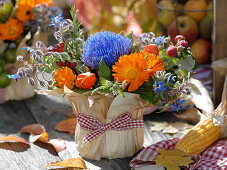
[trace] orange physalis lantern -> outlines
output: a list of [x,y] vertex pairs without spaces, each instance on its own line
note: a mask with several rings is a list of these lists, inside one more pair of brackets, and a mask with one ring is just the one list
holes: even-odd
[[89,89],[93,86],[94,86],[95,83],[97,79],[94,73],[86,72],[87,73],[83,73],[77,76],[76,85],[78,88],[83,89]]

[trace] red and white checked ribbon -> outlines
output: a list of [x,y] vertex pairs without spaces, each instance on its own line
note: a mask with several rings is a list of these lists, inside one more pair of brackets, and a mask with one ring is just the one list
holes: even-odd
[[143,119],[141,118],[142,119],[133,120],[130,114],[126,113],[123,114],[119,116],[114,120],[109,123],[104,124],[99,121],[98,119],[87,115],[82,113],[78,115],[77,122],[78,123],[80,127],[88,131],[90,131],[90,133],[86,135],[82,140],[90,142],[108,130],[119,130],[117,131],[127,130],[133,128],[143,128],[144,124],[143,123]]

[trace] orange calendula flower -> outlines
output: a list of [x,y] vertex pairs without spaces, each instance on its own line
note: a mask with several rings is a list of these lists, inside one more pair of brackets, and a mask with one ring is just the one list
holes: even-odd
[[32,10],[36,5],[45,3],[49,6],[52,6],[53,4],[53,0],[19,0],[18,5],[17,11],[16,12],[16,16],[20,21],[25,22],[29,20],[34,19],[34,18]]
[[165,70],[163,62],[157,55],[153,54],[148,54],[147,59],[148,59],[147,64],[148,62],[148,69],[150,72],[150,76],[154,75],[157,71]]
[[54,80],[57,82],[56,86],[59,87],[64,88],[64,86],[65,86],[70,89],[72,89],[76,82],[76,77],[71,69],[67,67],[65,67],[61,69],[57,69],[54,74]]
[[16,12],[16,16],[20,21],[25,22],[32,19],[33,17],[32,8],[27,4],[22,4],[20,5],[19,5],[17,10]]
[[39,4],[41,4],[45,3],[49,6],[53,6],[54,3],[53,0],[19,0],[18,4],[21,5],[22,4],[26,4],[30,6],[32,8]]
[[147,69],[148,65],[144,55],[147,55],[147,53],[142,52],[140,53],[136,53],[128,55],[123,55],[123,56],[119,58],[118,62],[114,63],[116,64],[112,66],[114,74],[113,75],[114,79],[119,81],[120,82],[126,81],[129,85],[128,90],[130,92],[137,90],[145,81],[148,81],[149,77],[149,71],[147,71]]
[[7,23],[0,24],[0,39],[5,40],[16,40],[23,32],[23,26],[21,22],[19,20],[10,18]]

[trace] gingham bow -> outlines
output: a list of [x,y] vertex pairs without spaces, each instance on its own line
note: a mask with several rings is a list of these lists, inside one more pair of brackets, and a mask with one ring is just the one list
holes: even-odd
[[83,140],[89,142],[93,140],[102,134],[107,130],[125,130],[133,128],[142,128],[143,126],[143,120],[141,119],[133,120],[129,113],[125,113],[119,116],[114,120],[109,123],[104,124],[102,123],[97,119],[91,116],[90,116],[80,113],[77,119],[77,123],[78,123],[80,127],[91,132],[84,137]]

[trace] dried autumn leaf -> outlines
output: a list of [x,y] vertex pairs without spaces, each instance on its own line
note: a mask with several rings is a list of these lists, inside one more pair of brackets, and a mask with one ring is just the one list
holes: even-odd
[[64,140],[60,139],[51,139],[48,143],[52,145],[56,151],[56,152],[60,152],[66,148],[66,144]]
[[181,132],[184,133],[191,129],[194,126],[187,124],[189,123],[177,122],[172,123],[162,122],[150,122],[148,123],[152,126],[150,126],[150,131],[155,131],[169,134],[173,134]]
[[53,162],[46,165],[48,166],[55,166],[62,167],[71,168],[69,167],[76,168],[85,169],[87,168],[86,164],[82,158],[69,158],[63,161],[61,161]]
[[46,132],[41,133],[43,134],[38,135],[30,134],[29,139],[29,141],[33,143],[37,141],[42,141],[40,142],[48,143],[49,137],[48,138],[48,133]]
[[165,166],[167,170],[180,170],[180,166],[187,166],[191,163],[193,162],[189,157],[185,157],[185,153],[178,150],[168,150],[168,151],[163,149],[159,149],[158,151],[160,154],[161,155],[157,155],[155,159],[156,165],[158,165]]
[[15,136],[7,136],[3,137],[0,137],[0,143],[9,142],[17,142],[29,145],[29,143],[23,139],[19,138]]
[[43,125],[39,124],[32,124],[25,126],[19,130],[21,131],[19,132],[26,133],[31,133],[37,135],[39,135],[46,131]]
[[69,132],[70,134],[74,134],[75,132],[76,123],[76,119],[77,118],[73,117],[71,118],[70,118],[66,120],[64,120],[58,123],[55,127],[56,130],[65,132]]

